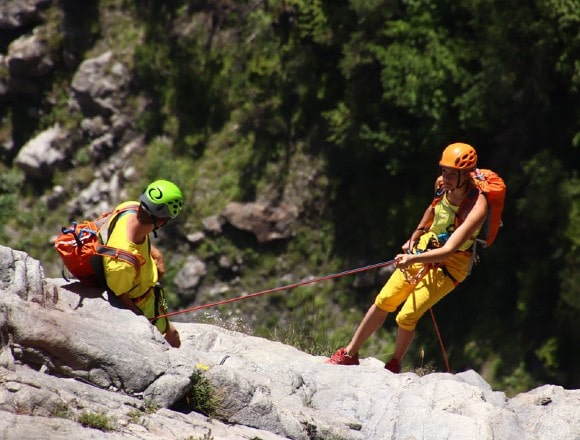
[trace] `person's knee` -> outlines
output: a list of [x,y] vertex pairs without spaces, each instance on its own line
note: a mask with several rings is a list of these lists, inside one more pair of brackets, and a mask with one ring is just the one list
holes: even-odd
[[397,306],[393,304],[390,304],[388,299],[387,298],[383,298],[379,295],[378,295],[375,300],[374,304],[373,305],[375,309],[386,314],[394,312],[396,310]]
[[396,317],[396,321],[398,326],[404,330],[410,331],[414,331],[416,327],[419,318],[412,315],[405,314],[403,313],[399,313]]
[[370,310],[374,315],[378,316],[383,315],[385,316],[389,314],[391,312],[388,310],[386,310],[381,306],[375,303],[371,305]]

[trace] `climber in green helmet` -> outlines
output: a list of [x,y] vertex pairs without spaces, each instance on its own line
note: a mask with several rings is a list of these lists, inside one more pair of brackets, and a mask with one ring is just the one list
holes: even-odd
[[139,202],[131,201],[122,203],[115,209],[122,209],[133,205],[135,209],[128,211],[117,219],[115,226],[109,237],[107,245],[129,251],[142,257],[143,265],[137,270],[128,263],[109,257],[103,259],[105,275],[108,289],[120,300],[123,305],[137,314],[147,316],[172,347],[179,347],[181,343],[179,334],[172,323],[167,318],[153,319],[166,313],[164,292],[160,284],[165,272],[165,267],[161,251],[151,244],[149,234],[164,226],[171,220],[178,216],[183,206],[183,196],[178,186],[168,180],[156,180],[147,186],[140,197]]

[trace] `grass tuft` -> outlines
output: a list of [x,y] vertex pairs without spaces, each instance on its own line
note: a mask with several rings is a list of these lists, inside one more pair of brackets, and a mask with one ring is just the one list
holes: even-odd
[[104,431],[111,431],[115,430],[115,426],[112,419],[104,413],[96,412],[89,412],[85,411],[80,414],[78,418],[78,422],[82,424],[83,426],[101,430]]

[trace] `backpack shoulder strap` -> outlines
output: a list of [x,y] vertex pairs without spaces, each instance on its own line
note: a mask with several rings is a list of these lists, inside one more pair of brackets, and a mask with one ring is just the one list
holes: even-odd
[[110,236],[112,233],[119,219],[124,215],[128,213],[136,213],[138,208],[138,204],[135,204],[113,211],[110,215],[108,219],[100,226],[99,231],[99,239],[102,244],[106,245]]
[[456,219],[461,223],[463,222],[477,201],[479,195],[483,193],[478,187],[472,189],[468,195],[461,203],[456,214]]
[[[139,205],[135,204],[113,211],[99,229],[98,238],[99,236],[99,243],[95,249],[95,253],[101,257],[110,257],[127,263],[134,267],[137,273],[141,268],[146,262],[143,256],[134,254],[126,250],[113,247],[106,244],[118,221],[122,216],[128,213],[136,213]],[[100,264],[102,265],[102,259],[99,259]],[[104,275],[104,268],[103,270],[103,277]]]
[[101,244],[96,246],[95,251],[97,255],[110,257],[127,263],[131,265],[138,271],[145,262],[144,258],[140,255],[136,255],[126,250],[121,249]]
[[433,208],[442,200],[444,193],[442,181],[442,177],[440,176],[436,179],[435,184],[435,186],[433,199],[431,203],[431,207],[433,207]]

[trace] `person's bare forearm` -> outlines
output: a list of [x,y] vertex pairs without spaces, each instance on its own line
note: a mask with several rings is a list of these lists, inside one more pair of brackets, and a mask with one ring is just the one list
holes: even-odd
[[162,253],[159,249],[152,245],[151,248],[151,256],[155,262],[156,266],[157,266],[158,276],[159,280],[160,280],[164,277],[165,271],[165,267],[163,255]]
[[421,219],[416,228],[412,233],[408,241],[403,244],[402,248],[404,252],[408,252],[412,248],[414,244],[419,238],[423,234],[428,230],[427,225],[431,224],[433,220],[434,214],[433,208],[429,205],[425,211]]
[[136,314],[138,315],[142,315],[143,314],[135,305],[130,297],[126,293],[124,294],[118,296],[118,297],[125,307],[132,311]]

